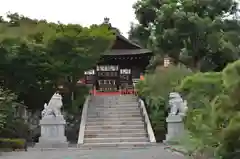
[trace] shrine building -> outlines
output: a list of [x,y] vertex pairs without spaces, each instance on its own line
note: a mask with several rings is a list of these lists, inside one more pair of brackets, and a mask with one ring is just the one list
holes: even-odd
[[107,52],[103,53],[99,61],[95,67],[91,70],[85,72],[85,83],[89,85],[93,85],[95,90],[98,92],[117,92],[121,90],[128,89],[134,89],[134,83],[140,79],[140,77],[144,72],[149,63],[150,60],[153,54],[150,50],[143,48],[129,40],[119,33],[116,28],[113,28],[109,22],[109,18],[105,18],[104,21],[105,24],[108,24],[110,29],[113,29],[116,34],[116,38],[114,43],[111,49]]

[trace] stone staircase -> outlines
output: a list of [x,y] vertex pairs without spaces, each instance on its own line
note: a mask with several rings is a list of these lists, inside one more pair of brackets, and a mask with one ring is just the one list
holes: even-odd
[[83,142],[85,146],[95,146],[99,145],[104,146],[110,146],[129,145],[133,146],[144,145],[148,144],[149,140],[145,126],[142,114],[136,96],[132,95],[126,95],[122,96],[116,95],[111,96],[94,96],[89,104],[87,111],[87,114],[85,126],[84,137]]

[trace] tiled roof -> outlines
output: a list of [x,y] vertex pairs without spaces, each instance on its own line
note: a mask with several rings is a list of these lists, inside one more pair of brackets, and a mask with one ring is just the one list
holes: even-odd
[[147,49],[142,48],[142,47],[128,39],[121,34],[117,28],[112,27],[111,23],[109,23],[109,18],[104,18],[104,22],[103,23],[104,25],[108,25],[109,29],[114,30],[115,30],[116,35],[118,39],[120,39],[133,46],[133,47],[128,48],[124,49],[112,49],[104,53],[103,55],[135,55],[142,54],[151,53],[153,52]]
[[103,54],[106,55],[135,55],[140,54],[153,53],[149,50],[147,49],[114,49],[109,51],[108,51]]

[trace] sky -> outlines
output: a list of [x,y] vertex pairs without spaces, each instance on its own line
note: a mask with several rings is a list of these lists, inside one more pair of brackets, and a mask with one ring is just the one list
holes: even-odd
[[45,19],[49,21],[54,22],[60,21],[62,23],[71,23],[80,24],[84,26],[88,26],[92,24],[99,24],[103,22],[104,17],[110,18],[110,22],[112,26],[118,28],[124,36],[127,36],[127,32],[129,31],[131,22],[136,22],[135,17],[134,11],[131,6],[138,0],[1,0],[0,11],[0,15],[4,15],[8,12],[14,13],[16,12],[25,16],[32,18],[41,19]]

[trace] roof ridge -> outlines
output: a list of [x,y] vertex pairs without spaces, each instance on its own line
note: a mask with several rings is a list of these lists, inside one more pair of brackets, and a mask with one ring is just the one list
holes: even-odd
[[[130,40],[121,34],[122,33],[117,32],[117,36],[123,40],[139,48],[139,49],[143,49],[144,48],[139,45]],[[112,29],[114,29],[113,27]]]

